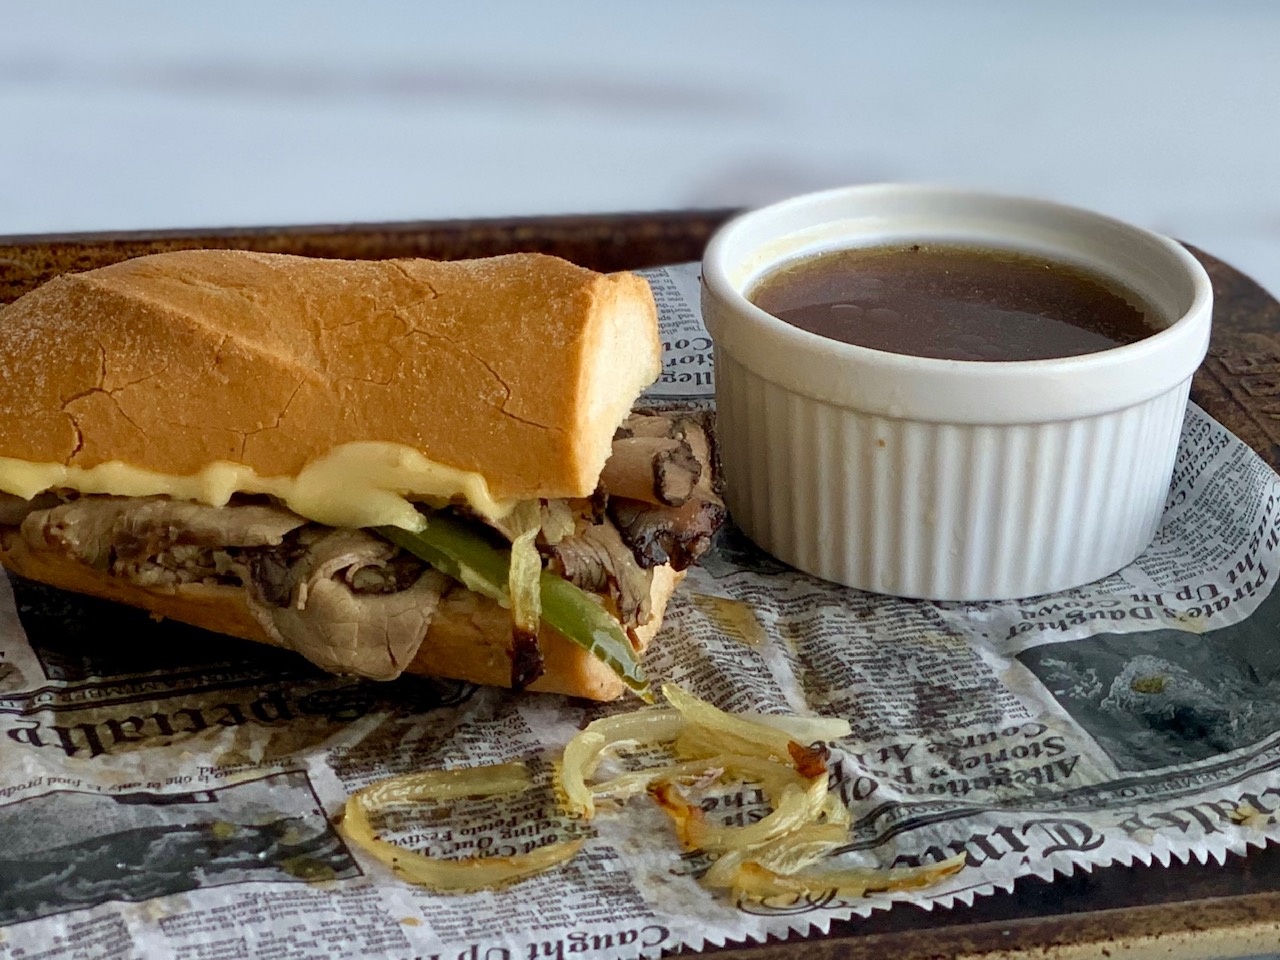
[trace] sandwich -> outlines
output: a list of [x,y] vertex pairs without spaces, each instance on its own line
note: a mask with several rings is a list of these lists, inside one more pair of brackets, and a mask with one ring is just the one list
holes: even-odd
[[157,254],[55,279],[0,309],[0,563],[23,578],[128,604],[219,633],[288,648],[332,672],[389,680],[405,672],[606,700],[647,691],[640,660],[686,567],[706,550],[725,513],[712,485],[709,437],[692,416],[633,413],[638,395],[661,371],[655,304],[646,281],[630,273],[600,274],[547,255],[519,254],[468,261],[341,261],[238,251],[199,250]]

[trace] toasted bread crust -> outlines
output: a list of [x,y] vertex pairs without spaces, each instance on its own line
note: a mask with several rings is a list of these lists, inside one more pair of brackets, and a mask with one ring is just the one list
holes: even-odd
[[[487,685],[510,686],[511,614],[491,599],[461,588],[446,593],[429,627],[427,636],[407,671],[424,675],[445,676]],[[544,623],[538,637],[544,657],[545,673],[528,688],[537,691],[562,693],[602,701],[618,699],[626,690],[621,680],[603,663]],[[661,627],[667,603],[684,575],[666,566],[654,568],[651,586],[652,619],[634,630],[643,652]]]
[[206,250],[158,254],[55,279],[0,311],[0,457],[89,468],[114,460],[165,475],[188,476],[217,460],[247,465],[263,477],[290,477],[337,445],[361,440],[404,444],[435,462],[481,474],[501,499],[590,495],[609,450],[612,433],[642,388],[659,374],[660,352],[654,303],[646,281],[632,274],[599,274],[547,255],[519,254],[473,261],[342,261],[240,251]]

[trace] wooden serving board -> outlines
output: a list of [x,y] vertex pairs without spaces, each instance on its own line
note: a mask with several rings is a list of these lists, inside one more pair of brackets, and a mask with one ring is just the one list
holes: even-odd
[[[972,907],[928,912],[905,905],[863,920],[834,924],[829,936],[726,947],[708,952],[726,960],[789,960],[793,958],[1060,957],[1232,957],[1280,951],[1280,848],[1230,858],[1225,866],[1113,867],[1048,883],[1034,878],[1019,882],[1012,893],[981,899]],[[61,273],[88,269],[135,256],[176,249],[218,247],[348,258],[416,256],[452,259],[530,250],[552,253],[599,270],[627,269],[698,260],[710,235],[733,211],[706,211],[464,221],[43,236],[0,237],[0,304]],[[1213,279],[1216,298],[1211,353],[1194,381],[1192,398],[1260,453],[1274,467],[1280,468],[1280,304],[1252,280],[1215,258],[1193,249]]]

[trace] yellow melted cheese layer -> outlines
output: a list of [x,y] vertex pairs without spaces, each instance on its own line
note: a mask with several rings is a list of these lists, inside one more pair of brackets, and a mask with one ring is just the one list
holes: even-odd
[[0,456],[0,490],[27,499],[49,489],[70,489],[87,494],[108,494],[120,496],[166,496],[224,506],[234,493],[265,494],[275,497],[296,513],[313,521],[336,527],[396,526],[419,532],[426,523],[409,499],[464,499],[479,513],[493,520],[506,516],[515,502],[495,499],[482,475],[457,469],[429,460],[410,446],[381,442],[359,442],[341,445],[306,466],[294,477],[261,477],[249,466],[223,461],[212,463],[197,474],[186,476],[167,475],[114,461],[87,468],[56,463],[34,463]]

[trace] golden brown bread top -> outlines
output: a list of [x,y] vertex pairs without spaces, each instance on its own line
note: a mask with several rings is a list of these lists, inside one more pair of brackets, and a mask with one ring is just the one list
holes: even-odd
[[0,311],[0,457],[89,468],[112,460],[179,477],[194,474],[215,460],[248,465],[260,476],[295,476],[304,465],[344,442],[375,441],[407,445],[435,462],[484,475],[496,496],[515,499],[588,495],[594,488],[615,427],[660,366],[656,313],[646,281],[631,274],[602,275],[545,255],[521,254],[471,261],[341,261],[212,249],[149,256],[54,280]]

